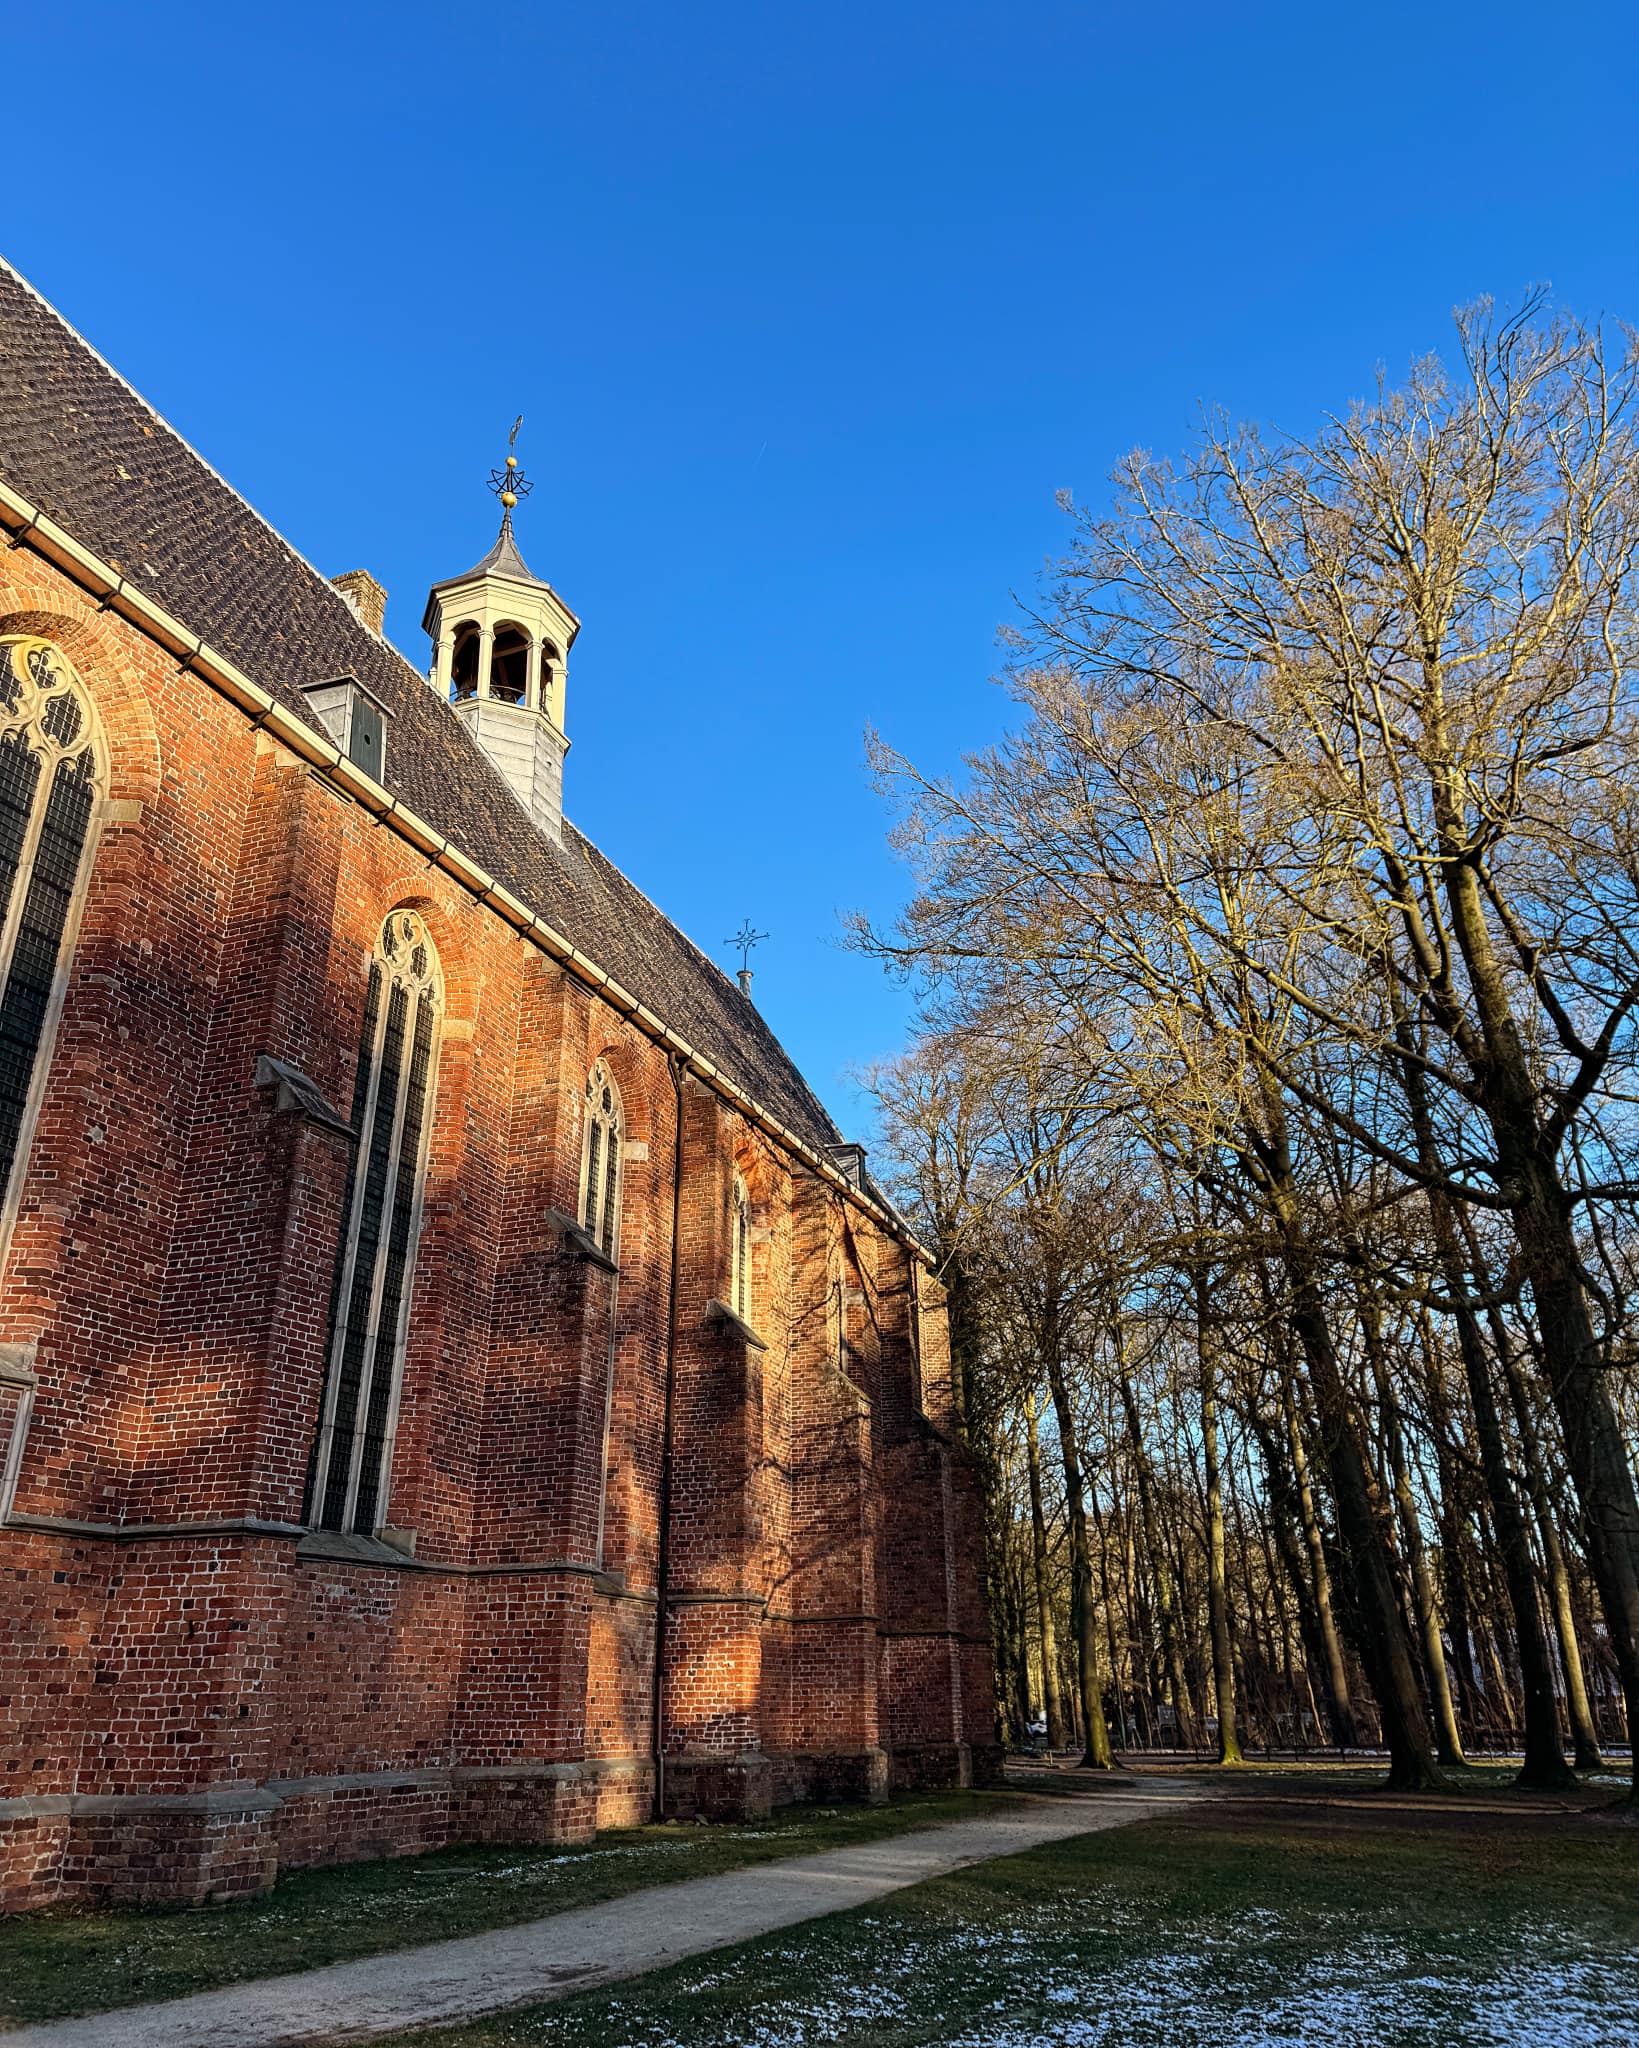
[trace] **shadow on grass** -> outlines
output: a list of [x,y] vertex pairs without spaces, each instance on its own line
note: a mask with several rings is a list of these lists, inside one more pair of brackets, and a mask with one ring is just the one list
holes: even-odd
[[1222,1806],[1069,1840],[959,1872],[851,1913],[708,1955],[623,1985],[438,2035],[398,2036],[387,2048],[622,2048],[785,2048],[822,2042],[867,2048],[1247,2048],[1279,2042],[1367,2048],[1393,2043],[1490,2048],[1502,2043],[1628,2048],[1639,2038],[1639,1837],[1576,1813],[1531,1818],[1470,1810],[1460,1831],[1380,1808],[1367,1823],[1314,1834],[1319,1809],[1270,1815]]
[[649,1887],[785,1857],[875,1840],[906,1830],[994,1811],[1013,1798],[1008,1790],[910,1795],[880,1807],[785,1808],[767,1822],[725,1826],[674,1824],[609,1832],[584,1847],[486,1846],[302,1872],[286,1877],[266,1896],[215,1906],[41,1912],[0,1922],[0,2017],[14,2021],[60,2017],[151,2001],[532,1920]]

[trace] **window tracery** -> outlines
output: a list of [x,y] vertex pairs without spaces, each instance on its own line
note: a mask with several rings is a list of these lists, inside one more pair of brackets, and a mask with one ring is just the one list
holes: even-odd
[[330,1317],[326,1389],[310,1479],[308,1520],[319,1528],[373,1535],[384,1521],[431,1121],[442,992],[436,949],[419,915],[399,908],[387,917],[370,964],[351,1117],[356,1142],[344,1207]]
[[615,1259],[619,1220],[619,1192],[623,1123],[619,1091],[603,1061],[595,1062],[587,1082],[582,1159],[580,1218],[582,1226],[608,1258]]
[[94,848],[94,827],[105,783],[97,723],[88,696],[67,657],[50,642],[33,635],[0,635],[0,1188],[9,1216],[42,1092],[76,915]]
[[751,1323],[750,1250],[750,1207],[748,1191],[742,1176],[736,1171],[732,1178],[730,1208],[730,1276],[729,1305],[742,1322]]

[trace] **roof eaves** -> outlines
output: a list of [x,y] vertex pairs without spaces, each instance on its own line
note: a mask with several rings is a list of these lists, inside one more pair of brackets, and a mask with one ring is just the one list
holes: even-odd
[[[238,667],[68,532],[65,527],[0,479],[0,523],[10,528],[12,545],[29,545],[74,579],[106,609],[115,611],[171,653],[181,672],[192,673],[252,717],[253,727],[267,728],[382,822],[388,824],[434,864],[634,1022],[843,1195],[870,1214],[932,1267],[934,1258],[896,1215],[854,1184],[813,1146],[766,1108],[716,1062],[687,1041],[536,912]],[[682,943],[698,954],[691,940],[671,926]]]

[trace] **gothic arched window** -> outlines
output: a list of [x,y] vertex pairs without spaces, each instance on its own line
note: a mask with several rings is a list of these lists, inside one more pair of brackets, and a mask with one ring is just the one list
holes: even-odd
[[530,650],[529,636],[519,628],[509,624],[497,628],[493,636],[489,693],[493,700],[519,706],[526,701]]
[[0,636],[0,1191],[9,1218],[45,1080],[50,1041],[61,1002],[67,955],[93,849],[99,798],[105,786],[94,714],[80,681],[60,649],[33,635]]
[[602,1060],[594,1064],[587,1084],[583,1145],[580,1214],[581,1224],[609,1259],[615,1259],[619,1220],[619,1189],[622,1130],[622,1115],[618,1089]]
[[461,701],[477,693],[481,642],[481,631],[475,622],[465,621],[456,627],[452,656],[450,691],[452,701]]
[[750,1208],[748,1192],[743,1178],[737,1171],[732,1178],[730,1206],[730,1288],[728,1304],[743,1322],[751,1323],[750,1250]]
[[384,1521],[434,1089],[441,995],[438,955],[418,914],[399,908],[385,922],[370,965],[351,1118],[356,1145],[345,1201],[331,1307],[326,1386],[309,1487],[308,1520],[317,1527],[371,1535]]

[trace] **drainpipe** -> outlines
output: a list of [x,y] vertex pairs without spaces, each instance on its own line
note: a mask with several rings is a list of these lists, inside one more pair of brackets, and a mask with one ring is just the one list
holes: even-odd
[[664,1818],[663,1686],[668,1615],[674,1407],[679,1271],[679,1232],[683,1167],[684,1104],[682,1056],[674,1052],[667,1057],[675,1098],[675,1126],[667,1337],[666,1341],[662,1457],[660,1480],[657,1564],[657,1596],[651,1712],[651,1730],[655,1769],[653,1817],[658,1821]]

